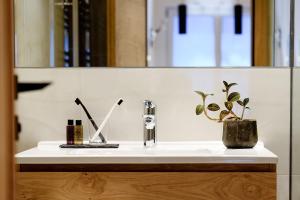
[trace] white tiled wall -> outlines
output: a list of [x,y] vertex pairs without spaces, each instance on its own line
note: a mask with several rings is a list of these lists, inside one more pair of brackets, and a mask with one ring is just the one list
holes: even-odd
[[248,114],[248,118],[254,118],[258,120],[259,137],[269,149],[279,156],[278,175],[279,200],[288,200],[289,143],[290,101],[290,69],[284,69],[146,69],[105,69],[16,69],[20,81],[51,81],[52,85],[41,91],[20,94],[16,109],[23,127],[17,147],[19,151],[35,146],[38,141],[45,140],[63,140],[65,136],[65,125],[68,118],[80,119],[87,121],[81,109],[73,101],[79,96],[96,119],[101,119],[116,100],[120,97],[124,98],[124,104],[114,112],[109,124],[108,139],[113,140],[142,140],[142,124],[143,100],[148,99],[152,100],[157,104],[158,130],[158,140],[165,141],[192,140],[220,140],[222,133],[222,125],[209,121],[202,116],[195,116],[195,106],[202,101],[193,91],[201,90],[218,94],[212,98],[213,101],[222,102],[223,98],[221,94],[223,80],[240,83],[235,89],[241,92],[242,97],[250,97],[250,104],[251,110]]

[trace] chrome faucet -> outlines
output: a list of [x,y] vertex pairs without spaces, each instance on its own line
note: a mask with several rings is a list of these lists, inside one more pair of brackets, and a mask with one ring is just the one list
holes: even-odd
[[154,102],[147,100],[145,100],[144,103],[144,114],[143,118],[144,124],[144,146],[146,147],[150,147],[156,144],[156,118],[155,116],[156,112],[156,108],[155,104],[152,103]]

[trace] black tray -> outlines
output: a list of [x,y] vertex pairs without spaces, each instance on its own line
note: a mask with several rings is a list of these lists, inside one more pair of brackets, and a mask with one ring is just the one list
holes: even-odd
[[119,144],[101,144],[97,145],[93,144],[89,144],[75,145],[71,145],[63,144],[58,147],[63,148],[72,148],[77,149],[92,148],[100,148],[107,149],[111,148],[114,149],[119,148]]

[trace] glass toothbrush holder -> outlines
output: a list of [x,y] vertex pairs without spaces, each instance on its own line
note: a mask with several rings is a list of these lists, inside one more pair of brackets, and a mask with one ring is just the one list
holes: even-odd
[[[102,140],[99,135],[97,137],[93,142],[92,139],[97,130],[96,129],[90,121],[88,119],[88,126],[87,124],[88,130],[87,129],[88,135],[88,143],[91,145],[95,145],[104,144]],[[106,124],[102,130],[101,132],[104,138],[108,141],[108,134],[110,131],[110,121],[108,120]],[[99,128],[104,119],[101,118],[100,120],[95,120],[96,123]]]

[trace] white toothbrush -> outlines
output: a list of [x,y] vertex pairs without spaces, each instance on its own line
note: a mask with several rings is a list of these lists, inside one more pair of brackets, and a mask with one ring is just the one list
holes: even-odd
[[123,99],[119,99],[112,107],[108,113],[100,126],[94,135],[91,140],[91,142],[94,142],[97,138],[105,126],[110,117],[112,113],[116,107],[121,105],[123,103]]

